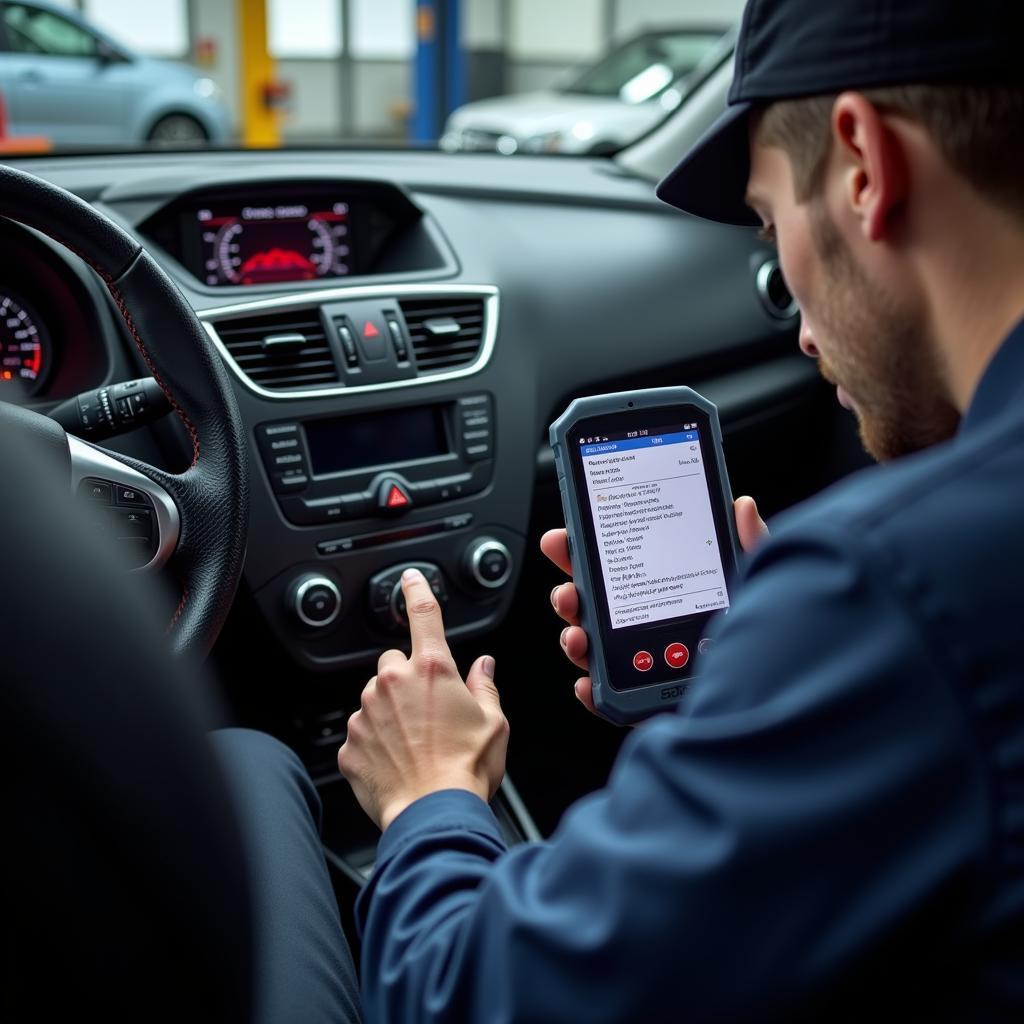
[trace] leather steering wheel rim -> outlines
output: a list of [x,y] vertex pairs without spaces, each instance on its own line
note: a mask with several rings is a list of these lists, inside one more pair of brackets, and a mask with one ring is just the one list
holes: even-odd
[[139,352],[190,436],[193,460],[185,471],[175,474],[105,449],[105,454],[143,474],[166,491],[178,509],[181,530],[169,564],[181,585],[181,597],[167,631],[173,654],[206,655],[224,625],[241,577],[248,523],[248,463],[245,433],[228,374],[193,309],[164,271],[133,237],[80,198],[29,173],[0,165],[0,216],[32,227],[80,257],[100,276],[110,293]]

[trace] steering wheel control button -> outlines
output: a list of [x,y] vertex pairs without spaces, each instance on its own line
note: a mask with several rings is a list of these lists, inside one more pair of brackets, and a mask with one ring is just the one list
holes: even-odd
[[148,541],[152,538],[152,522],[150,512],[146,510],[117,509],[113,511],[115,536],[119,539],[144,539]]
[[706,637],[699,640],[697,648],[698,654],[703,655],[707,654],[714,646],[714,640]]
[[309,574],[296,581],[292,588],[292,601],[293,609],[300,622],[311,628],[323,628],[336,621],[341,609],[341,592],[335,583],[326,577],[314,574]]
[[150,503],[148,497],[142,492],[136,489],[122,485],[118,485],[116,489],[116,502],[118,505],[139,506],[148,506]]
[[644,649],[636,653],[633,658],[633,667],[639,672],[646,672],[652,670],[654,663],[654,659],[652,654]]
[[690,655],[689,650],[684,643],[675,642],[670,644],[665,648],[664,657],[666,663],[670,668],[677,669],[681,669],[688,663]]
[[89,500],[101,504],[112,504],[112,490],[113,486],[110,482],[93,479],[86,479],[81,482],[79,490],[80,495]]
[[494,590],[503,586],[509,579],[512,569],[511,554],[504,544],[493,538],[480,538],[471,544],[466,555],[466,565],[470,579],[477,586],[487,590]]
[[387,512],[403,512],[412,506],[412,498],[409,490],[402,484],[392,478],[384,478],[378,488],[378,509]]

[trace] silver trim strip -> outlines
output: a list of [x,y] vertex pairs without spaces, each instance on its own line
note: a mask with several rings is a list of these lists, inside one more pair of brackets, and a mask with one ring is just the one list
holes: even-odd
[[[499,293],[496,287],[488,285],[460,285],[397,284],[389,286],[364,286],[335,288],[260,299],[196,311],[211,340],[227,366],[247,389],[260,397],[275,401],[305,400],[402,388],[455,380],[476,374],[488,363],[494,350],[499,315]],[[286,392],[271,391],[253,382],[237,364],[217,333],[215,323],[224,319],[266,311],[279,311],[340,301],[390,297],[399,298],[483,298],[485,323],[481,350],[472,364],[456,369],[404,380],[365,385],[341,386]]]
[[180,535],[180,516],[175,503],[167,491],[147,476],[122,463],[98,447],[69,434],[67,440],[71,456],[72,484],[73,493],[77,494],[79,485],[84,478],[94,477],[131,487],[148,495],[153,504],[158,530],[158,540],[157,551],[149,562],[130,571],[150,573],[159,570],[168,560],[175,549]]

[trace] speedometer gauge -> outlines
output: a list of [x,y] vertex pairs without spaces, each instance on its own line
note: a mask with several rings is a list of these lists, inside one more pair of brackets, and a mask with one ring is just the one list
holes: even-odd
[[50,342],[42,321],[25,301],[0,286],[0,386],[19,382],[24,393],[32,395],[42,386],[50,367]]

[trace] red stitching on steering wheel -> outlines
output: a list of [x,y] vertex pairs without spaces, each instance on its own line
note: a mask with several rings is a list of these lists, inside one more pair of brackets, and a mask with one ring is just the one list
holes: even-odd
[[179,404],[155,367],[132,319],[126,303],[120,292],[111,281],[107,280],[107,285],[136,344],[153,377],[164,392],[172,406],[179,416],[191,437],[193,445],[193,457],[191,465],[193,467],[197,464],[200,452],[200,444],[198,432],[185,412]]
[[130,315],[126,302],[108,272],[75,246],[52,232],[48,231],[49,236],[71,251],[91,267],[101,278],[108,288],[137,347],[152,375],[167,397],[191,437],[193,445],[193,456],[190,468],[197,464],[200,452],[200,444],[198,432],[170,389],[156,369]]
[[166,632],[170,632],[178,622],[184,610],[188,598],[189,592],[187,587],[183,587],[183,592],[176,610],[167,628]]
[[[197,430],[155,367],[133,321],[123,296],[114,284],[114,280],[108,272],[76,247],[52,232],[48,232],[52,238],[75,254],[94,270],[103,280],[111,294],[134,341],[147,366],[191,436],[193,447],[192,468],[197,464],[200,452],[200,443]],[[167,628],[168,633],[174,628],[183,613],[189,594],[188,588],[183,585],[183,592],[176,610]]]

